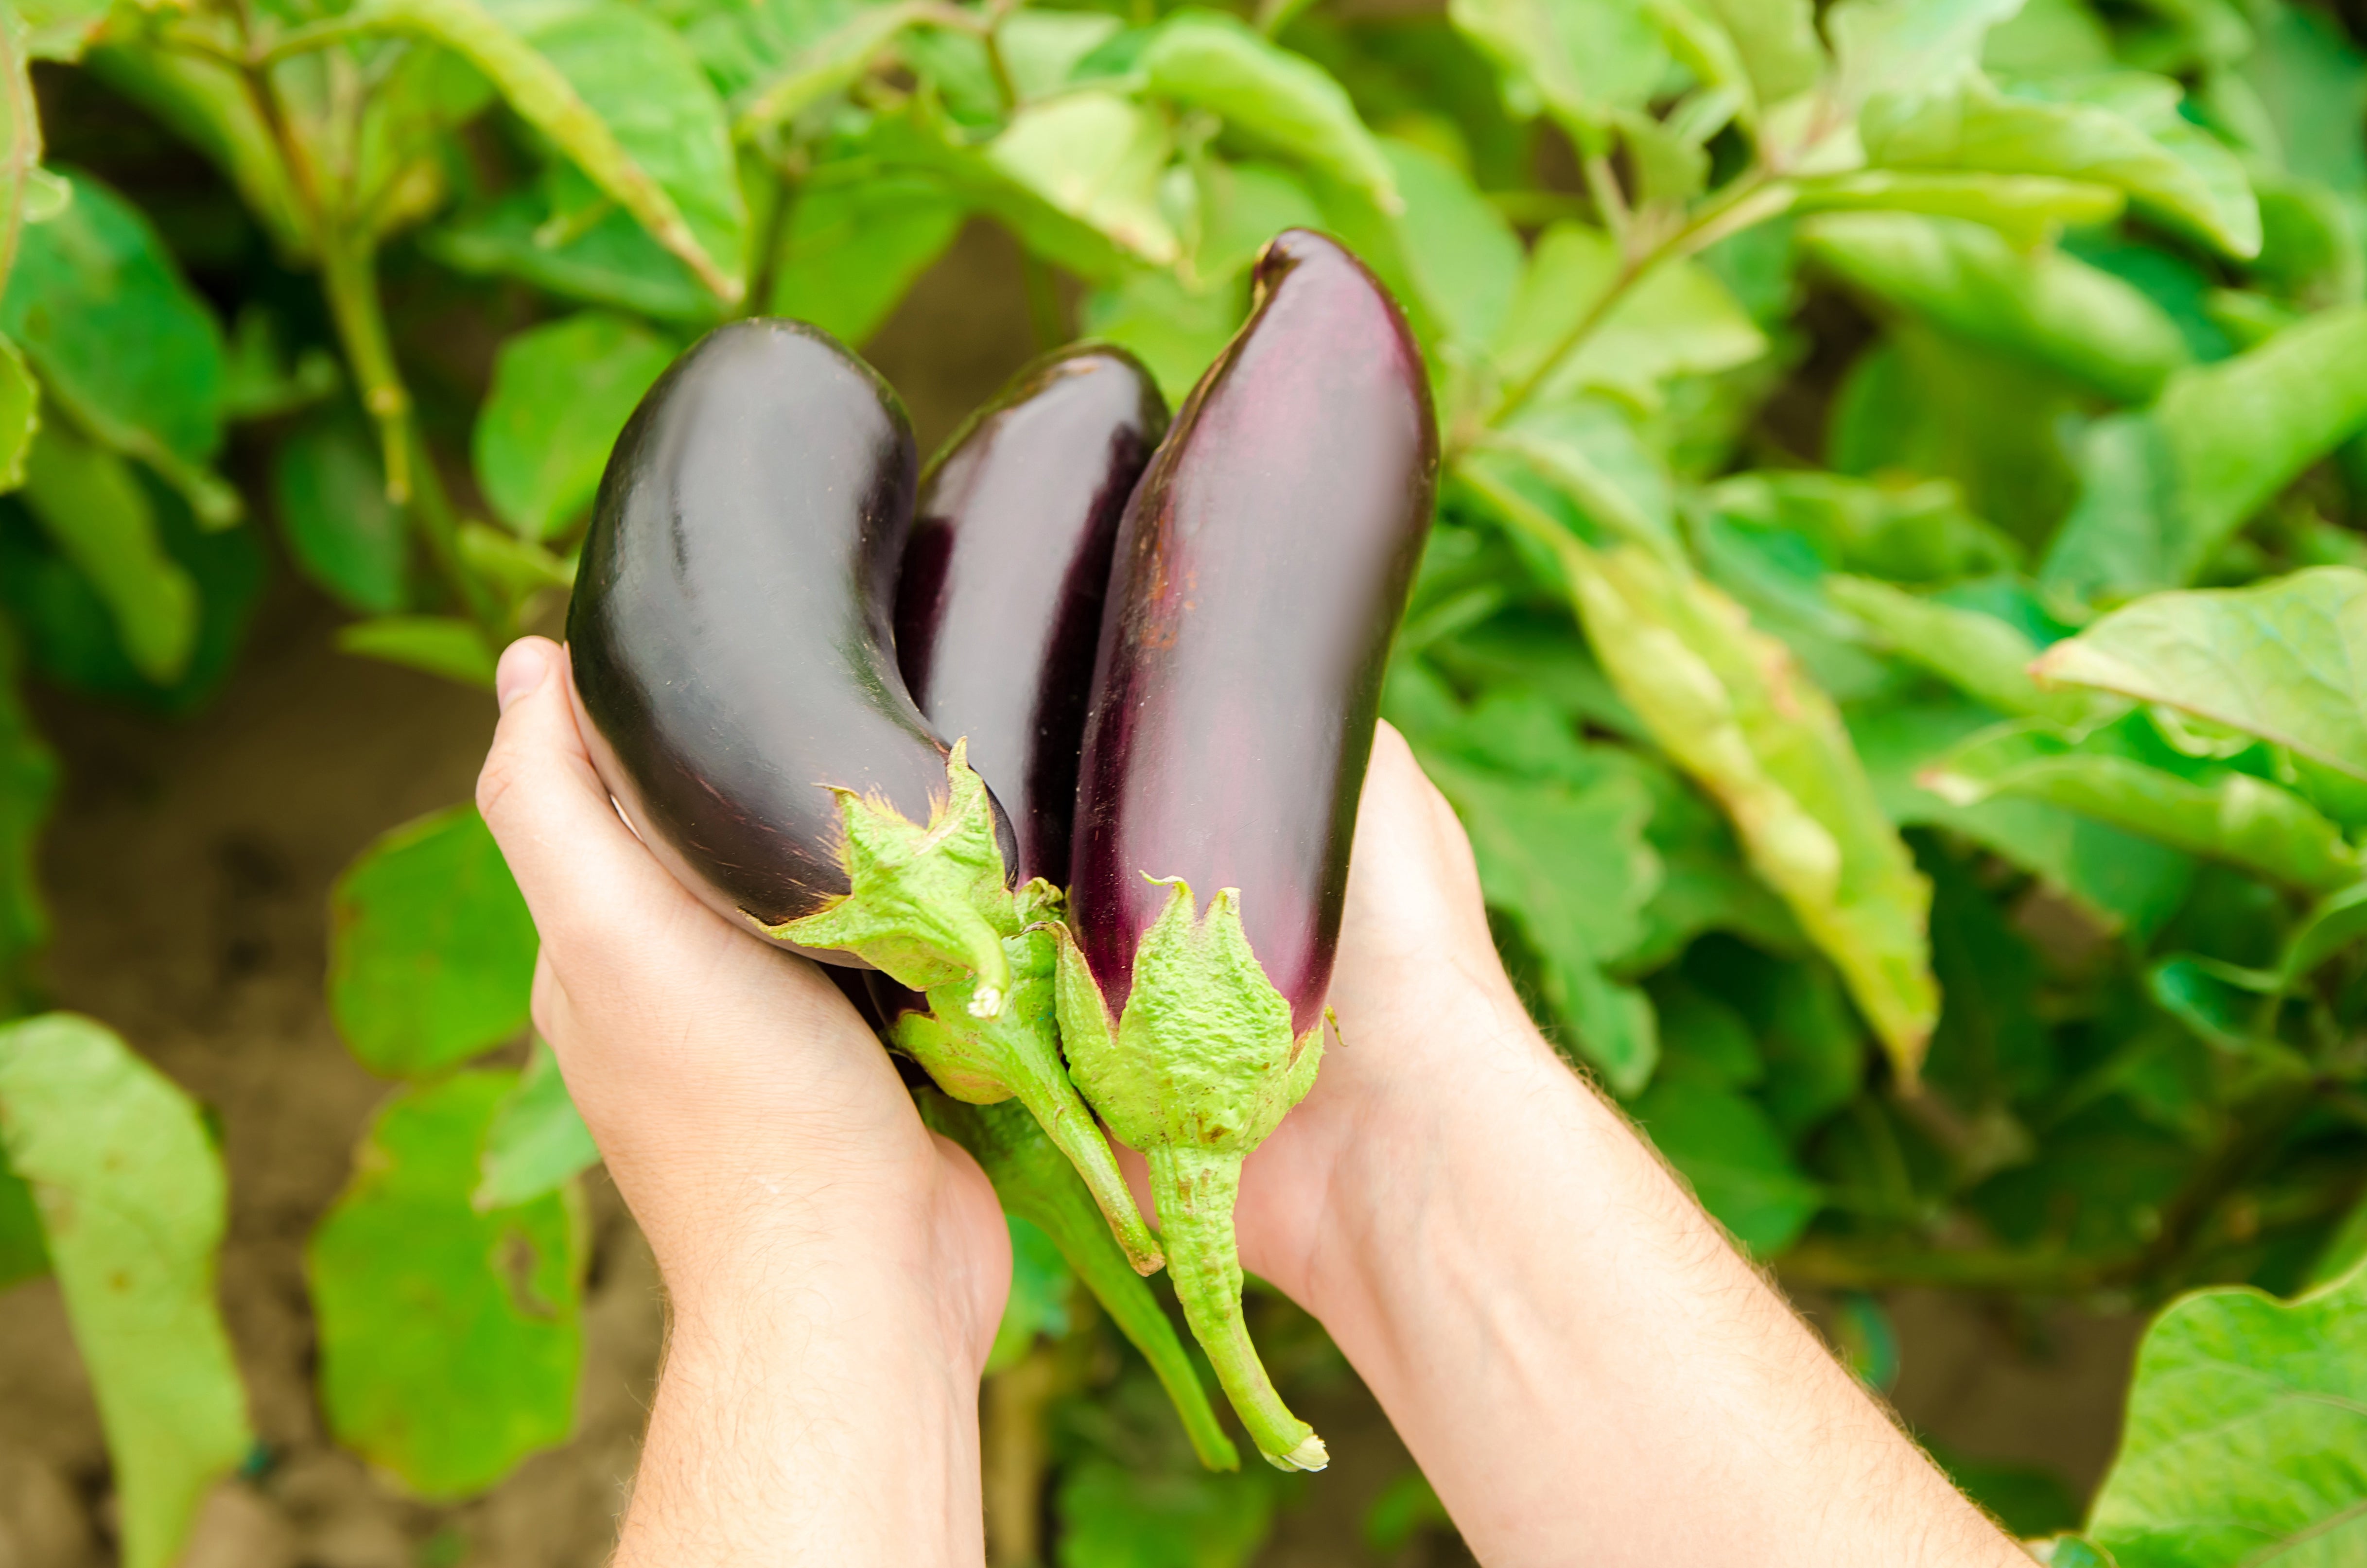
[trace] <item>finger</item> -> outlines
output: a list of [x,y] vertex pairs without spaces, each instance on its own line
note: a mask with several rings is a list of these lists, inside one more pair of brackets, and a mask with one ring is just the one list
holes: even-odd
[[561,949],[562,959],[578,947],[605,951],[611,945],[603,934],[617,913],[629,910],[641,916],[688,918],[697,906],[624,824],[593,767],[569,701],[565,652],[547,638],[522,638],[504,652],[497,673],[496,690],[504,710],[476,791],[479,808],[519,884],[545,944]]

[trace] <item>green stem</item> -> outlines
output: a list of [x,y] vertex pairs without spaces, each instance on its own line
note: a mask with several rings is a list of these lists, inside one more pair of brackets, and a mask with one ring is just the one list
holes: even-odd
[[1209,1356],[1221,1386],[1263,1457],[1279,1470],[1321,1470],[1329,1461],[1322,1439],[1286,1408],[1252,1346],[1241,1309],[1242,1278],[1233,1220],[1243,1156],[1236,1153],[1165,1145],[1148,1152],[1152,1193],[1167,1247],[1171,1276],[1195,1337]]
[[[1624,258],[1620,273],[1537,365],[1509,387],[1487,418],[1489,425],[1501,425],[1533,399],[1561,366],[1594,334],[1628,292],[1664,266],[1690,255],[1742,225],[1728,222],[1754,199],[1772,199],[1776,182],[1766,169],[1756,167],[1738,177],[1681,226],[1640,256]],[[1756,210],[1745,222],[1756,221]]]

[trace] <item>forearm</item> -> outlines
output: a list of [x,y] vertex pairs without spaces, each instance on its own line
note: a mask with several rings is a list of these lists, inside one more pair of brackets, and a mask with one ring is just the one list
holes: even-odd
[[980,1351],[967,1332],[949,1334],[924,1266],[906,1268],[886,1246],[843,1245],[781,1257],[767,1279],[677,1292],[666,1355],[616,1568],[736,1568],[809,1563],[842,1568],[969,1568],[983,1562],[977,1400]]
[[1310,1304],[1371,1386],[1480,1559],[1498,1568],[1555,1563],[1793,1563],[2005,1564],[2024,1561],[1907,1441],[1706,1219],[1621,1120],[1550,1054],[1507,999],[1462,1011],[1467,1038],[1452,1042],[1462,1065],[1369,1119],[1376,1134],[1342,1157],[1325,1239],[1308,1260]]

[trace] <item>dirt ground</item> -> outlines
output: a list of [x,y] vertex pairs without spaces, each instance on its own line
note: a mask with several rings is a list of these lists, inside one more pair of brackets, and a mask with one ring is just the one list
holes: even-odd
[[[468,1506],[440,1510],[408,1502],[326,1442],[311,1390],[313,1342],[300,1264],[303,1242],[346,1178],[353,1141],[389,1086],[357,1066],[335,1037],[323,1001],[325,896],[333,876],[379,830],[467,796],[493,718],[487,697],[334,653],[328,607],[284,581],[262,614],[236,679],[202,718],[179,725],[45,699],[40,718],[65,759],[67,789],[44,851],[57,931],[47,971],[55,1001],[108,1022],[220,1116],[233,1195],[221,1295],[269,1461],[255,1481],[228,1486],[209,1507],[189,1562],[199,1568],[583,1568],[603,1562],[629,1477],[660,1338],[661,1307],[649,1256],[609,1187],[591,1180],[597,1247],[586,1307],[587,1362],[576,1437]],[[1903,1347],[1898,1405],[1915,1425],[1968,1457],[2045,1463],[2083,1491],[2107,1462],[2134,1337],[2126,1322],[2057,1317],[2033,1335],[1935,1295],[1892,1301]],[[44,1280],[0,1294],[0,1568],[81,1568],[102,1560],[109,1508],[103,1438],[53,1285]],[[873,358],[908,394],[923,445],[933,443],[1031,351],[1009,258],[983,231],[970,234],[872,347]],[[1336,1466],[1308,1486],[1261,1561],[1264,1568],[1341,1568],[1372,1562],[1357,1538],[1365,1506],[1409,1462],[1369,1398],[1352,1385],[1308,1408],[1333,1443]],[[1452,1560],[1433,1542],[1409,1549],[1399,1565]]]

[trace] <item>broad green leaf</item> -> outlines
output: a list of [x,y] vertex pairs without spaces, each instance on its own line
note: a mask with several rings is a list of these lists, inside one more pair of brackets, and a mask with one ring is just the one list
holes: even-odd
[[82,63],[112,90],[132,99],[213,164],[231,181],[246,210],[261,222],[283,257],[301,260],[314,250],[310,218],[286,159],[248,82],[231,65],[195,54],[138,44],[108,42],[91,50]]
[[23,0],[10,8],[27,31],[24,48],[32,57],[72,63],[79,60],[89,44],[103,30],[112,7],[108,0]]
[[2086,0],[2027,0],[2016,15],[1993,28],[1983,43],[1982,64],[1994,77],[2008,80],[2055,75],[2078,75],[2112,70],[2117,65],[2111,34]]
[[205,469],[220,445],[223,346],[215,318],[188,287],[148,220],[118,194],[85,174],[68,175],[74,199],[56,218],[24,228],[0,310],[0,329],[19,347],[40,375],[47,397],[103,445],[145,462],[183,494],[204,523],[225,524],[238,516],[238,496]]
[[1080,324],[1084,334],[1126,347],[1142,360],[1172,406],[1178,405],[1239,329],[1247,312],[1246,289],[1230,285],[1195,294],[1170,271],[1142,269],[1116,287],[1092,291],[1082,302]]
[[1823,72],[1826,55],[1817,31],[1813,0],[1689,0],[1693,8],[1716,19],[1728,36],[1761,107],[1779,103],[1814,85]]
[[2060,531],[2041,571],[2047,587],[2089,597],[2123,597],[2190,583],[2240,526],[2297,475],[2367,424],[2367,307],[2350,307],[2317,313],[2235,358],[2179,372],[2150,410],[2101,422],[2090,432],[2082,460],[2083,492],[2078,506]]
[[2341,1281],[2286,1302],[2242,1286],[2196,1291],[2169,1305],[2148,1329],[2140,1346],[2121,1449],[2091,1507],[2087,1532],[2124,1568],[2217,1568],[2223,1564],[2276,1562],[2282,1568],[2336,1568],[2367,1551],[2367,1270],[2356,1270]]
[[1604,398],[1586,397],[1531,405],[1486,438],[1484,447],[1465,463],[1462,477],[1498,506],[1519,506],[1590,541],[1634,543],[1674,560],[1678,551],[1670,480],[1659,460],[1641,437],[1632,419]]
[[1345,89],[1313,62],[1280,48],[1228,14],[1186,8],[1161,23],[1138,62],[1149,92],[1173,102],[1215,113],[1227,124],[1358,189],[1387,213],[1402,208],[1391,163],[1359,119]]
[[2081,908],[2104,930],[2147,938],[2176,913],[2192,881],[2196,862],[2173,849],[2060,807],[2032,799],[1999,795],[1959,806],[1920,784],[1921,775],[1962,743],[1997,724],[1996,710],[1961,698],[1883,704],[1852,710],[1849,726],[1886,814],[1897,824],[1942,826],[1992,849]]
[[562,298],[617,307],[666,321],[703,324],[714,318],[718,303],[685,264],[658,244],[627,210],[610,204],[587,226],[561,233],[549,217],[542,199],[523,191],[423,232],[418,243],[435,260],[463,273],[514,277]]
[[1824,26],[1836,57],[1839,97],[1852,108],[1878,94],[1907,104],[1957,84],[1976,70],[1983,40],[1991,28],[2013,17],[2022,0],[1840,0],[1826,15]]
[[1752,869],[1782,896],[1808,935],[1840,970],[1857,1004],[1888,1049],[1902,1077],[1912,1078],[1937,1011],[1925,926],[1930,889],[1885,819],[1830,699],[1800,676],[1785,649],[1750,627],[1739,608],[1716,589],[1633,547],[1597,553],[1571,541],[1561,548],[1590,641],[1613,680],[1663,749],[1720,801],[1735,823]]
[[1448,340],[1479,350],[1493,340],[1518,289],[1525,258],[1516,233],[1460,171],[1428,151],[1395,137],[1381,142],[1405,208],[1396,223],[1400,247],[1429,315],[1443,324]]
[[1920,169],[1960,169],[2050,176],[2114,187],[2152,212],[2196,233],[2235,257],[2257,256],[2262,239],[2258,206],[2235,154],[2179,114],[2179,87],[2165,79],[2126,74],[2025,88],[2010,97],[1973,80],[1958,94],[1931,99],[1895,114],[1870,113],[1863,128],[1868,160],[1876,165]]
[[1548,112],[1589,151],[1605,151],[1612,108],[1641,108],[1659,85],[1670,61],[1666,47],[1640,0],[1448,0],[1452,23],[1503,72],[1507,106],[1523,118]]
[[124,1568],[167,1568],[178,1556],[204,1494],[244,1459],[251,1446],[243,1389],[215,1298],[215,1269],[227,1216],[226,1179],[198,1105],[102,1025],[76,1015],[53,1012],[0,1028],[0,1137],[10,1166],[32,1189],[50,1256],[105,1426],[120,1516]]
[[262,420],[298,413],[323,402],[340,389],[344,376],[333,354],[318,344],[307,345],[289,360],[283,349],[277,314],[259,303],[242,307],[228,342],[222,400],[225,417],[233,422]]
[[2262,6],[2252,13],[2258,44],[2237,67],[2272,122],[2286,168],[2293,175],[2335,191],[2356,191],[2367,185],[2367,143],[2357,133],[2367,114],[2367,56],[2331,16],[2303,6]]
[[2135,601],[2047,651],[2035,673],[2049,682],[2099,690],[2170,708],[2281,745],[2356,778],[2367,778],[2367,571],[2322,566],[2247,588],[2164,593]]
[[2367,1264],[2367,1194],[2362,1194],[2360,1199],[2341,1220],[2311,1266],[2309,1283],[2315,1287],[2332,1283]]
[[2087,716],[2091,703],[2083,694],[2044,690],[2027,672],[2039,649],[2022,630],[1996,617],[1907,593],[1888,584],[1867,578],[1834,576],[1825,582],[1826,594],[1840,608],[1864,622],[1894,655],[1920,665],[1999,712],[2015,716],[2045,718],[2060,723],[2075,724]]
[[1703,494],[1707,506],[1724,517],[1802,536],[1830,568],[1915,584],[1933,584],[2013,569],[2022,560],[2017,542],[1968,512],[1957,486],[1943,481],[1902,483],[1870,482],[1822,472],[1767,470],[1737,474],[1720,481]]
[[503,1099],[488,1127],[480,1163],[480,1179],[470,1201],[480,1212],[520,1205],[563,1188],[572,1178],[599,1162],[598,1148],[573,1106],[550,1047],[538,1037],[525,1072]]
[[526,1027],[538,944],[533,922],[493,840],[472,805],[463,805],[426,816],[380,836],[342,873],[331,893],[328,995],[331,1012],[350,1049],[367,1067],[391,1077],[428,1077],[515,1037]]
[[[1325,229],[1326,213],[1302,178],[1274,163],[1200,159],[1194,170],[1197,231],[1184,266],[1177,269],[1182,280],[1197,290],[1212,293],[1246,272],[1264,248],[1281,231],[1294,227]],[[1414,298],[1409,307],[1420,312],[1425,301]],[[1130,287],[1131,276],[1119,288]]]
[[1092,226],[1142,259],[1162,266],[1180,255],[1180,241],[1159,202],[1159,187],[1172,150],[1172,133],[1161,112],[1107,92],[1082,92],[1023,109],[986,150],[993,166],[1059,210]]
[[[888,167],[926,174],[956,192],[967,205],[1007,226],[1026,251],[1096,286],[1115,286],[1139,270],[1145,260],[1172,261],[1181,244],[1165,213],[1156,205],[1163,153],[1154,114],[1110,95],[1082,92],[1052,99],[1029,114],[1055,110],[1080,99],[1097,105],[1063,127],[1061,114],[1041,122],[1018,145],[1024,168],[1007,166],[996,154],[1001,140],[976,146],[918,97],[900,114],[882,116],[872,124],[863,144]],[[1136,250],[1131,241],[1105,229],[1098,220],[1071,210],[1047,187],[1060,180],[1076,198],[1099,202],[1128,228],[1138,222],[1156,256]],[[1098,135],[1104,131],[1148,138],[1140,147],[1095,149],[1062,145],[1070,131]],[[1106,188],[1094,173],[1100,157],[1114,158]]]
[[343,652],[383,661],[463,684],[492,689],[496,654],[477,625],[456,617],[397,615],[354,622],[338,629],[335,644]]
[[2361,861],[2337,827],[2293,794],[2247,774],[2225,770],[2209,778],[2189,779],[2129,756],[2095,749],[2079,749],[2044,728],[2011,726],[1971,739],[1925,771],[1923,784],[1959,805],[1972,805],[1997,794],[2021,795],[2071,810],[2194,855],[2228,861],[2279,881],[2317,892],[2329,892],[2361,879]]
[[388,501],[377,438],[349,409],[310,420],[282,442],[273,454],[272,488],[281,530],[295,566],[346,608],[363,615],[390,615],[403,609],[408,598],[408,547],[403,515]]
[[110,449],[87,443],[54,418],[39,430],[26,461],[25,497],[58,548],[85,575],[108,606],[122,647],[142,675],[158,685],[170,685],[187,669],[198,631],[198,590],[187,571],[162,548],[154,508],[128,463]]
[[[1544,962],[1546,997],[1574,1032],[1576,1048],[1622,1097],[1633,1096],[1649,1080],[1659,1051],[1649,1006],[1639,993],[1604,978],[1601,965],[1632,947],[1642,936],[1641,913],[1659,882],[1659,866],[1642,834],[1650,811],[1649,797],[1635,779],[1611,773],[1581,787],[1554,780],[1535,781],[1433,755],[1426,767],[1467,824],[1489,903],[1515,919]],[[1471,722],[1482,728],[1494,717],[1482,711]]]
[[2339,891],[2318,902],[2293,929],[2280,962],[2277,980],[2282,986],[2298,980],[2363,935],[2367,935],[2367,884]]
[[1009,1368],[1033,1349],[1038,1337],[1063,1338],[1070,1331],[1069,1296],[1076,1281],[1053,1240],[1036,1226],[1016,1213],[1005,1216],[1012,1247],[1012,1282],[1000,1323],[983,1369],[990,1377]]
[[1664,266],[1634,284],[1600,316],[1578,349],[1545,373],[1546,358],[1592,314],[1620,278],[1617,245],[1603,232],[1572,222],[1557,224],[1540,236],[1509,315],[1496,337],[1496,359],[1506,377],[1518,383],[1544,372],[1537,394],[1548,400],[1565,398],[1589,386],[1609,387],[1641,403],[1657,400],[1659,382],[1677,375],[1712,373],[1751,362],[1766,351],[1766,338],[1715,276],[1694,262]]
[[2059,371],[2120,402],[2146,402],[2189,358],[2183,336],[2167,313],[2132,285],[2059,251],[2019,253],[1995,230],[1962,220],[1869,212],[1823,217],[1802,225],[1800,241],[1809,252],[1858,289],[1957,335]]
[[1755,1256],[1765,1257],[1780,1252],[1796,1239],[1822,1201],[1819,1187],[1794,1165],[1782,1134],[1761,1106],[1741,1095],[1693,1082],[1671,1080],[1656,1083],[1634,1104],[1634,1114],[1653,1143],[1685,1176],[1705,1210]]
[[28,186],[40,166],[43,148],[38,105],[28,70],[22,11],[12,6],[0,20],[0,288],[4,288],[14,263],[21,225],[25,222]]
[[543,589],[572,587],[574,580],[574,563],[553,554],[542,546],[504,530],[471,522],[461,524],[456,540],[460,562],[468,571],[508,597],[518,599]]
[[1022,102],[1050,95],[1068,83],[1080,63],[1125,28],[1119,17],[1101,13],[1018,9],[1005,14],[994,31],[996,43]]
[[1061,1468],[1053,1496],[1053,1510],[1059,1523],[1055,1558],[1059,1568],[1247,1568],[1265,1542],[1289,1483],[1277,1471],[1255,1463],[1235,1474],[1190,1470],[1160,1471],[1093,1451]]
[[[710,62],[723,63],[734,77],[746,69],[746,60],[778,59],[777,68],[742,88],[733,84],[737,134],[744,139],[757,139],[855,83],[899,35],[924,15],[924,7],[912,3],[838,7],[776,4],[749,7],[749,15],[723,19],[702,53]],[[835,26],[817,34],[798,24],[827,13],[840,17]]]
[[356,1153],[354,1176],[310,1240],[305,1262],[319,1333],[319,1393],[328,1426],[336,1439],[426,1500],[463,1499],[493,1485],[527,1456],[568,1438],[583,1355],[580,1298],[588,1250],[580,1198],[569,1187],[520,1205],[481,1212],[472,1205],[485,1139],[517,1080],[515,1073],[468,1071],[432,1085],[398,1091],[381,1109]]
[[484,112],[495,100],[495,88],[468,60],[442,49],[396,48],[373,74],[374,84],[354,134],[355,147],[350,201],[368,216],[368,235],[378,240],[412,226],[443,206],[448,188],[452,133]]
[[[541,10],[514,4],[493,10],[474,0],[368,0],[366,15],[377,27],[434,40],[464,57],[494,85],[513,109],[557,145],[602,189],[692,270],[717,300],[736,304],[743,293],[748,221],[722,106],[683,40],[645,12],[615,0]],[[501,18],[515,14],[515,28]]]
[[675,344],[627,317],[586,311],[528,329],[504,340],[496,355],[491,387],[475,426],[473,448],[476,472],[488,501],[500,517],[525,539],[548,540],[566,532],[589,508],[617,437],[641,397],[674,358]]
[[1790,210],[1803,214],[1830,211],[1887,210],[1966,220],[1996,230],[2015,246],[2027,250],[2051,239],[2064,227],[2102,223],[2119,215],[2124,202],[2122,194],[2111,186],[2044,176],[1879,169],[1811,177],[1799,182]]
[[849,344],[861,345],[884,323],[916,278],[944,254],[967,217],[967,204],[939,181],[906,174],[884,175],[850,164],[843,179],[809,181],[791,197],[772,272],[770,311],[815,323]]

